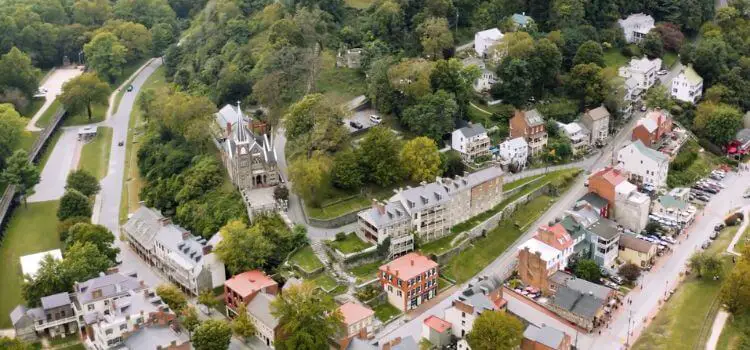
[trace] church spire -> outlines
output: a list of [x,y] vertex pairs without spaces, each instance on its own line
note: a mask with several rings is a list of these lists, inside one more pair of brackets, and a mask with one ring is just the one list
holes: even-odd
[[237,109],[239,117],[237,123],[237,129],[238,127],[237,134],[237,140],[238,142],[242,142],[246,141],[245,133],[244,118],[241,108],[240,101],[237,101]]

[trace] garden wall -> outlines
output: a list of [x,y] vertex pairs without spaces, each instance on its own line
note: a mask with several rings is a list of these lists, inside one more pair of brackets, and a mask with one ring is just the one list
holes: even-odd
[[312,226],[322,228],[337,228],[349,224],[353,223],[357,221],[357,214],[362,210],[357,210],[344,214],[340,216],[329,219],[318,219],[309,217],[304,209],[304,204],[302,207],[305,212],[305,215],[308,219],[308,223]]

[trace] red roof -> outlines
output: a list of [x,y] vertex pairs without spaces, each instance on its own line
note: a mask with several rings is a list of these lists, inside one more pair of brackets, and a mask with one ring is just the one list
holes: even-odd
[[607,167],[591,175],[590,177],[600,177],[611,184],[612,186],[616,186],[627,179],[622,175],[622,172],[618,170],[611,167]]
[[252,270],[244,272],[233,277],[225,282],[224,285],[243,297],[246,297],[265,288],[277,285],[277,283],[263,272],[258,270]]
[[545,243],[559,250],[564,250],[568,248],[573,245],[573,240],[564,227],[560,222],[552,226],[548,226],[544,225],[539,227],[540,231],[547,231],[553,233],[554,239],[548,242],[544,240]]
[[344,323],[347,325],[351,325],[364,319],[370,317],[374,315],[374,311],[366,307],[356,303],[352,302],[347,302],[339,307],[344,319]]
[[427,326],[439,333],[443,333],[451,328],[451,324],[448,322],[434,315],[432,315],[423,321]]
[[379,270],[391,273],[395,275],[402,280],[408,280],[424,273],[433,268],[437,268],[438,264],[427,257],[416,253],[409,253],[390,262],[379,267]]

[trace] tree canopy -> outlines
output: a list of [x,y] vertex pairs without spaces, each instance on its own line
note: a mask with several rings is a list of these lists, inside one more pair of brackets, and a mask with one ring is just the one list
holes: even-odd
[[312,284],[306,282],[288,289],[274,300],[271,305],[271,313],[279,319],[280,333],[274,346],[280,349],[318,349],[328,347],[328,339],[343,330],[343,318],[332,298],[317,294],[316,290]]

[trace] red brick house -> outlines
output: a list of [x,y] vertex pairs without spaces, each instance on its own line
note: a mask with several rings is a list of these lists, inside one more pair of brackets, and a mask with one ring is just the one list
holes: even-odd
[[[614,209],[616,198],[616,193],[615,188],[621,183],[627,180],[625,175],[622,171],[609,167],[607,167],[591,175],[588,179],[589,182],[588,189],[590,193],[594,193],[607,201],[609,209]],[[605,217],[609,217],[608,209]]]
[[673,124],[671,119],[663,110],[656,108],[638,121],[636,127],[633,129],[631,139],[632,141],[641,140],[645,146],[650,147],[659,141],[667,133],[671,132]]
[[259,270],[252,270],[236,275],[224,283],[224,297],[227,308],[227,314],[231,312],[235,314],[237,309],[242,302],[247,306],[260,291],[269,295],[276,295],[279,290],[277,282],[270,278],[263,272]]
[[386,292],[388,300],[395,307],[404,312],[416,308],[422,303],[436,296],[438,292],[438,264],[426,257],[417,253],[409,253],[390,262],[384,265],[380,266],[378,276],[381,285]]

